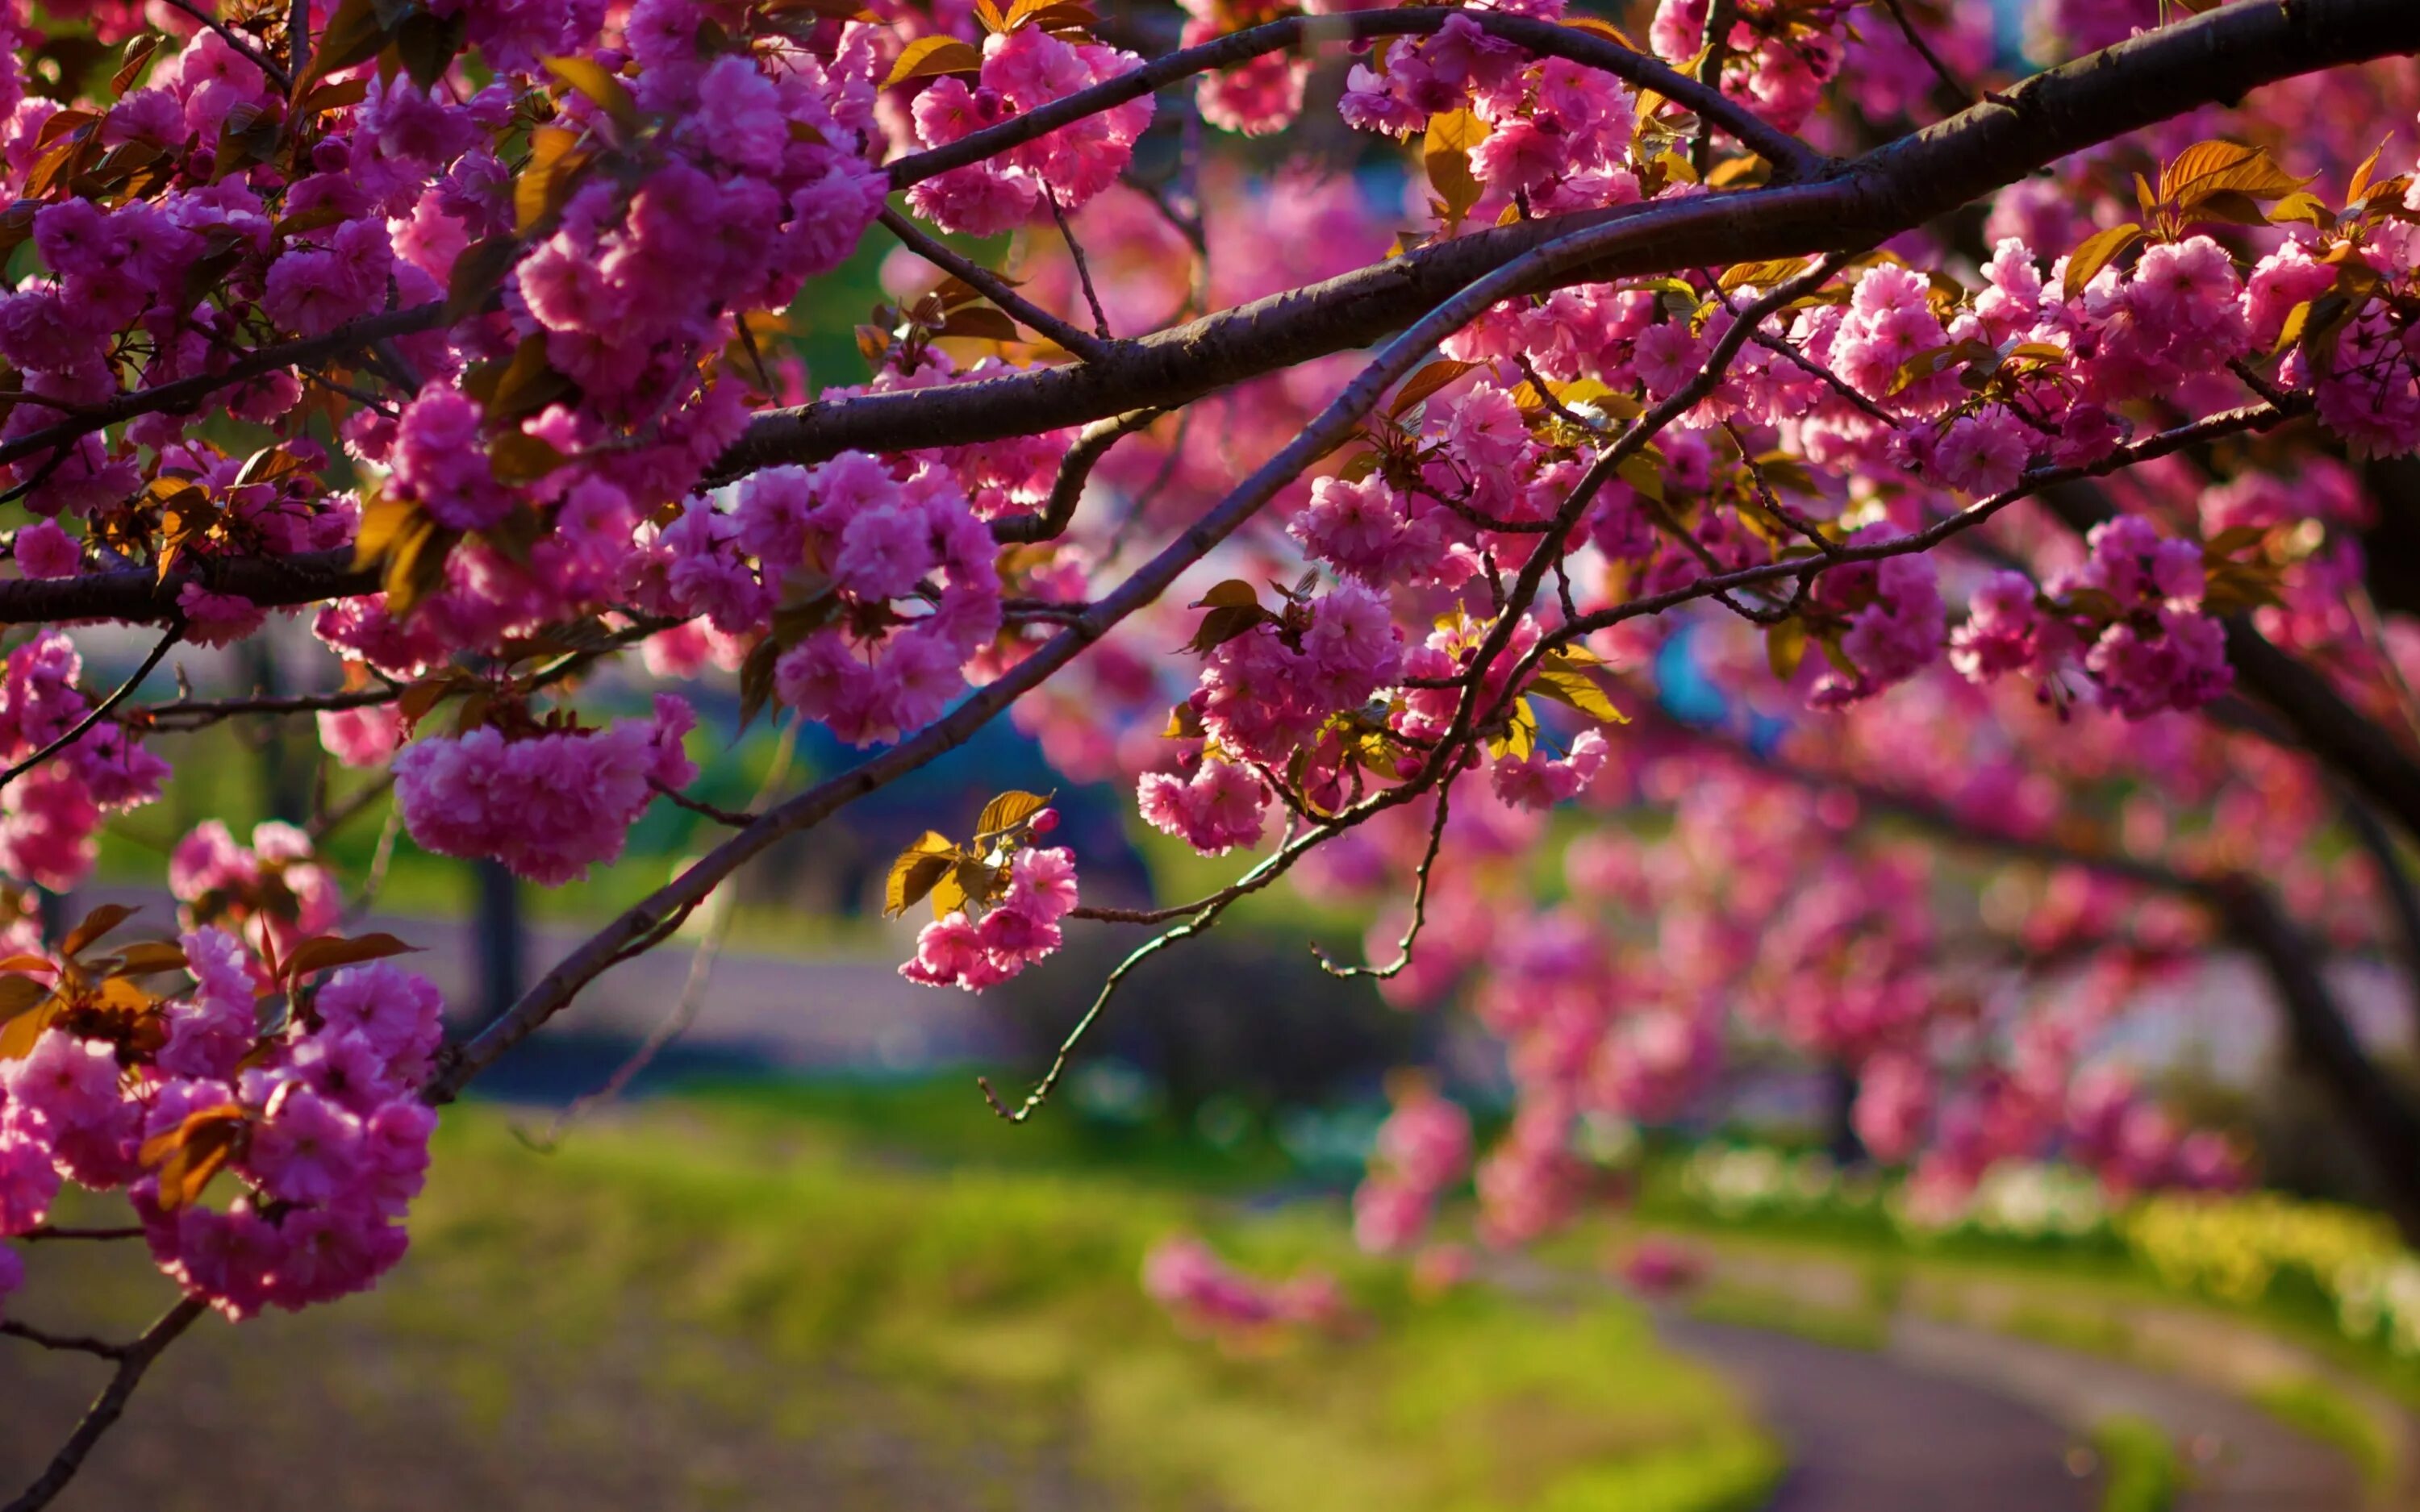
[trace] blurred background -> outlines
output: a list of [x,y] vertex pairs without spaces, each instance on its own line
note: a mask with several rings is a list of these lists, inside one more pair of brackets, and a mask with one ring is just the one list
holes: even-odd
[[[1919,1221],[1843,1132],[1833,1073],[1777,1050],[1731,1057],[1716,1088],[1670,1124],[1590,1123],[1590,1217],[1518,1257],[1455,1247],[1453,1266],[1364,1258],[1345,1207],[1388,1108],[1389,1072],[1416,1064],[1474,1112],[1483,1147],[1510,1112],[1500,1049],[1455,1015],[1403,1012],[1314,964],[1312,945],[1351,945],[1371,920],[1297,898],[1253,900],[1213,934],[1144,967],[1043,1117],[1013,1128],[987,1110],[974,1077],[1020,1089],[1139,932],[1094,926],[1044,965],[982,998],[902,982],[915,922],[878,917],[887,859],[928,823],[965,826],[982,795],[1011,786],[1054,792],[1092,903],[1134,903],[1198,894],[1209,864],[1135,821],[1122,793],[1060,784],[1032,742],[1004,727],[743,872],[720,953],[696,972],[702,928],[612,973],[448,1115],[409,1258],[377,1293],[309,1315],[204,1325],[166,1359],[62,1505],[184,1507],[1751,1508],[2051,1507],[2410,1507],[2420,1449],[2420,1265],[2360,1202],[2360,1167],[2279,1049],[2256,976],[2221,959],[2128,1055],[2164,1096],[2240,1133],[2274,1191],[2118,1203],[2086,1172],[2004,1165],[1959,1213]],[[609,913],[643,896],[712,839],[709,820],[660,804],[617,867],[551,893],[415,850],[370,806],[323,841],[327,860],[378,888],[347,929],[403,935],[469,1031]],[[110,832],[98,881],[57,905],[65,918],[114,900],[168,918],[163,856],[193,825],[341,813],[362,778],[322,768],[308,727],[181,735],[171,798]],[[1195,1331],[1145,1294],[1145,1258],[1187,1234],[1262,1284],[1324,1277],[1341,1300],[1314,1325]],[[160,1304],[162,1283],[132,1246],[43,1245],[29,1256],[50,1325],[119,1335]],[[29,1476],[99,1385],[91,1361],[14,1350],[0,1354],[0,1475]],[[776,750],[701,688],[700,798],[746,806]],[[2387,976],[2347,980],[2351,1008],[2390,1045],[2397,998]],[[295,687],[315,652],[295,640],[296,666],[226,665],[222,687]],[[806,779],[845,758],[809,740],[795,758]],[[1448,1202],[1447,1231],[1468,1230],[1468,1188]],[[589,707],[644,696],[600,683]]]

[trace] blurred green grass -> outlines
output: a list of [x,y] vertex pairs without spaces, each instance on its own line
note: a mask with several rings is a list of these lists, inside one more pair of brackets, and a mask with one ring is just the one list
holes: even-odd
[[[500,1111],[473,1108],[448,1114],[406,1282],[381,1295],[393,1322],[410,1330],[532,1330],[573,1350],[612,1332],[638,1310],[732,1337],[798,1364],[839,1361],[892,1388],[961,1405],[971,1391],[1005,1432],[1077,1425],[1087,1469],[1147,1506],[1358,1507],[1710,1512],[1755,1504],[1778,1471],[1778,1454],[1714,1377],[1663,1351],[1637,1309],[1609,1297],[1551,1307],[1475,1287],[1430,1303],[1413,1297],[1400,1267],[1359,1257],[1333,1204],[1246,1214],[1156,1179],[1012,1166],[941,1168],[874,1157],[857,1138],[807,1116],[690,1105],[660,1106],[612,1126],[584,1129],[551,1157],[518,1144]],[[1293,1337],[1246,1350],[1186,1337],[1140,1290],[1139,1270],[1151,1244],[1183,1229],[1203,1233],[1239,1266],[1267,1276],[1316,1265],[1345,1284],[1359,1322],[1345,1337]]]

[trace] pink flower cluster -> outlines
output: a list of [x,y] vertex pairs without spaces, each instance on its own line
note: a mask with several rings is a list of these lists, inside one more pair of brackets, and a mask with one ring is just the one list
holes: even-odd
[[[1264,622],[1217,646],[1205,658],[1199,685],[1188,701],[1209,738],[1223,753],[1268,764],[1279,764],[1338,711],[1357,708],[1399,675],[1404,664],[1403,639],[1384,597],[1358,583],[1347,581],[1302,605],[1289,604],[1294,618]],[[1334,787],[1341,750],[1334,750],[1303,779],[1313,795]],[[1230,795],[1225,803],[1239,810],[1241,796]]]
[[1415,1246],[1430,1226],[1439,1195],[1468,1173],[1473,1151],[1469,1118],[1457,1104],[1438,1094],[1425,1079],[1406,1078],[1394,1088],[1394,1108],[1377,1133],[1369,1172],[1353,1195],[1354,1234],[1361,1249],[1375,1254],[1402,1253]]
[[[1470,22],[1457,17],[1430,38],[1398,39],[1374,51],[1371,62],[1352,69],[1339,110],[1355,128],[1401,135],[1425,130],[1435,116],[1467,109],[1487,124],[1488,133],[1470,153],[1471,171],[1489,191],[1505,197],[1519,193],[1537,211],[1560,212],[1623,204],[1638,198],[1639,183],[1627,165],[1637,119],[1636,102],[1626,85],[1600,70],[1557,57],[1536,62],[1515,45],[1493,38]],[[1551,12],[1559,5],[1527,8]]]
[[407,831],[417,844],[439,855],[496,858],[524,879],[557,886],[619,856],[631,825],[662,788],[681,790],[696,776],[682,743],[697,721],[686,701],[659,694],[652,719],[624,719],[602,731],[542,730],[525,733],[487,726],[458,737],[424,737],[394,758],[396,795]]
[[[425,1175],[435,1115],[415,1093],[441,1039],[441,998],[425,980],[383,963],[341,969],[300,999],[286,1023],[264,1035],[257,1019],[255,960],[231,934],[203,928],[180,940],[195,988],[163,1006],[165,1039],[149,1063],[122,1064],[118,1045],[50,1028],[23,1059],[0,1066],[0,1239],[23,1234],[44,1222],[63,1178],[97,1190],[127,1189],[161,1269],[234,1319],[273,1305],[293,1309],[367,1288],[401,1256],[407,1242],[401,1221]],[[146,1172],[146,1143],[191,1136],[203,1126],[232,1148],[226,1165],[243,1191],[225,1206],[163,1202],[160,1175]]]
[[999,634],[1001,615],[996,544],[951,474],[927,466],[902,473],[864,454],[850,452],[812,469],[782,468],[756,473],[737,489],[727,512],[705,496],[695,498],[656,543],[661,587],[651,589],[651,601],[677,613],[704,613],[714,627],[734,634],[763,623],[790,583],[803,608],[821,606],[823,623],[784,648],[774,665],[774,695],[857,746],[892,740],[935,719],[964,687],[963,667]]
[[334,929],[342,912],[341,889],[335,877],[315,858],[313,842],[303,830],[280,821],[264,821],[254,828],[250,848],[240,844],[221,820],[203,821],[178,843],[170,857],[167,883],[192,923],[222,925],[238,932],[256,954],[283,957],[297,943]]
[[[1130,160],[1134,142],[1151,123],[1155,104],[1148,94],[982,161],[929,177],[909,190],[908,202],[916,213],[950,231],[984,237],[1016,228],[1057,207],[1062,213],[1072,212],[1114,183]],[[911,110],[917,139],[925,147],[939,147],[1140,66],[1140,59],[1129,53],[1095,43],[1071,43],[1032,25],[986,37],[975,85],[952,74],[936,80],[917,96]]]
[[1057,950],[1062,942],[1062,921],[1077,905],[1078,897],[1073,855],[1066,849],[1020,849],[1009,862],[1009,884],[998,902],[982,911],[979,920],[961,908],[931,922],[919,933],[917,955],[899,968],[902,977],[923,984],[977,991],[1015,977],[1029,965]]
[[1141,1280],[1146,1294],[1172,1314],[1187,1331],[1240,1342],[1287,1327],[1334,1328],[1346,1321],[1347,1302],[1334,1279],[1320,1272],[1304,1272],[1281,1283],[1266,1283],[1235,1271],[1199,1238],[1179,1235],[1161,1242],[1145,1257]]
[[[23,775],[0,792],[0,873],[64,891],[85,879],[97,855],[96,834],[104,816],[156,800],[171,769],[166,763],[144,748],[122,724],[104,721],[82,735],[62,756]],[[77,686],[84,671],[81,657],[67,635],[47,629],[8,652],[0,679],[0,766],[20,763],[67,735],[89,712],[90,702]]]
[[1181,838],[1203,856],[1218,856],[1235,848],[1256,846],[1263,834],[1266,808],[1272,800],[1267,785],[1238,764],[1204,757],[1196,759],[1190,777],[1166,772],[1145,772],[1138,785],[1138,807],[1141,817],[1158,830]]

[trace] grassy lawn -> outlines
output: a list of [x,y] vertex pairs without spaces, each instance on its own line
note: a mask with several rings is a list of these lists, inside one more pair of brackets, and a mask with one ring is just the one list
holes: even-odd
[[[1362,1260],[1328,1203],[1249,1211],[1172,1178],[1180,1165],[1141,1158],[1124,1175],[1064,1147],[986,1166],[873,1151],[845,1118],[675,1102],[582,1128],[551,1157],[520,1145],[501,1109],[452,1109],[407,1262],[375,1295],[302,1317],[205,1326],[165,1364],[76,1505],[380,1507],[406,1503],[530,1506],[856,1506],[1257,1509],[1387,1506],[1411,1512],[1723,1512],[1757,1505],[1778,1472],[1778,1453],[1714,1377],[1662,1350],[1637,1310],[1606,1295],[1548,1304],[1478,1288],[1423,1302],[1396,1267]],[[1187,1336],[1140,1291],[1138,1272],[1151,1244],[1184,1229],[1203,1234],[1238,1266],[1268,1277],[1318,1266],[1342,1282],[1356,1315],[1350,1329],[1233,1346]],[[60,1324],[116,1328],[159,1305],[164,1290],[123,1245],[106,1257],[39,1253],[24,1307]],[[0,1354],[0,1387],[22,1428],[0,1467],[13,1472],[89,1389],[88,1363],[25,1358]],[[370,1483],[343,1465],[385,1463],[400,1437],[415,1468]],[[239,1402],[246,1429],[230,1439],[196,1427]],[[308,1504],[280,1501],[282,1484],[318,1488]]]
[[[1745,1505],[1774,1473],[1774,1452],[1710,1376],[1662,1352],[1635,1311],[1611,1301],[1552,1316],[1475,1288],[1435,1304],[1414,1301],[1396,1268],[1359,1261],[1331,1210],[1225,1216],[1156,1183],[1042,1170],[888,1168],[792,1119],[711,1118],[670,1112],[581,1134],[562,1153],[543,1158],[516,1145],[492,1114],[453,1117],[422,1222],[415,1283],[396,1304],[439,1327],[449,1311],[513,1308],[520,1322],[572,1344],[608,1329],[637,1299],[673,1322],[747,1340],[783,1360],[841,1361],[886,1384],[946,1402],[970,1391],[1004,1422],[1039,1435],[1073,1427],[1088,1471],[1148,1506],[1684,1509]],[[1243,1351],[1184,1337],[1138,1288],[1143,1253],[1164,1234],[1202,1229],[1239,1263],[1268,1275],[1319,1264],[1344,1280],[1363,1319],[1345,1338],[1295,1338]]]

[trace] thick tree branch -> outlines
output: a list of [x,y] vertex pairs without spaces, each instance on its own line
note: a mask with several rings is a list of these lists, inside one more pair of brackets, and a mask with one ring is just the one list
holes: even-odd
[[2243,0],[2034,76],[1948,120],[1878,148],[1820,180],[1541,220],[1470,233],[1344,275],[1123,343],[1114,361],[930,389],[830,399],[760,416],[716,467],[724,477],[780,463],[815,461],[843,450],[961,444],[1086,423],[1144,406],[1171,409],[1252,377],[1380,340],[1466,284],[1582,225],[1626,218],[1641,221],[1642,236],[1611,248],[1592,265],[1538,276],[1508,293],[1530,293],[1566,283],[1796,256],[1866,245],[1931,221],[2078,150],[2295,74],[2420,50],[2420,8],[2400,0]]

